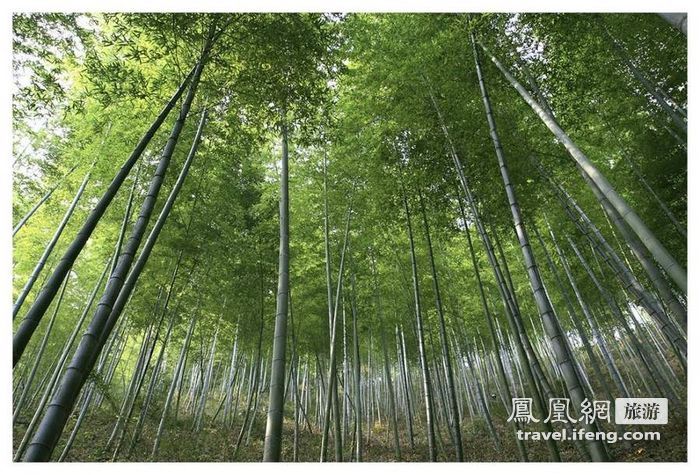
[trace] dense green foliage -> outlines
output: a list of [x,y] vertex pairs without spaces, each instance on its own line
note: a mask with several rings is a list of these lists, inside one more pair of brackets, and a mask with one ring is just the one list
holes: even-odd
[[[56,182],[61,184],[13,239],[13,300],[17,297],[88,170],[95,163],[88,186],[23,310],[28,308],[47,275],[141,135],[195,63],[212,20],[226,30],[215,44],[156,207],[158,213],[193,140],[200,110],[209,109],[204,138],[187,179],[122,319],[128,318],[130,338],[110,385],[101,389],[117,407],[134,368],[142,336],[155,317],[161,291],[166,293],[178,254],[183,256],[169,309],[176,322],[165,355],[168,382],[193,316],[197,318],[190,355],[203,363],[215,334],[218,342],[213,360],[222,378],[236,337],[239,351],[252,357],[260,351],[267,366],[272,346],[277,278],[280,124],[290,124],[290,279],[292,319],[289,324],[288,365],[293,353],[314,367],[318,357],[327,365],[329,334],[324,249],[324,158],[327,164],[331,275],[336,286],[346,213],[353,204],[342,306],[349,346],[351,338],[351,299],[355,309],[364,379],[368,361],[381,368],[381,331],[387,336],[391,365],[396,365],[395,328],[404,329],[410,364],[418,366],[408,235],[401,194],[405,191],[412,214],[428,356],[440,366],[439,325],[418,196],[423,195],[449,334],[472,351],[493,351],[463,228],[470,227],[487,298],[500,328],[508,328],[495,279],[469,213],[466,224],[460,217],[458,179],[430,96],[433,92],[489,232],[501,242],[527,330],[533,339],[545,342],[484,114],[469,36],[471,30],[525,85],[531,73],[560,124],[676,258],[685,266],[688,245],[640,180],[640,175],[685,227],[687,170],[684,134],[621,61],[614,39],[656,86],[683,106],[687,103],[686,38],[656,15],[500,14],[467,15],[457,14],[225,14],[174,14],[30,15],[14,17],[14,108],[13,223],[17,223]],[[647,289],[654,286],[612,226],[567,153],[492,63],[485,58],[482,64],[501,140],[526,223],[542,232],[550,255],[557,255],[546,228],[550,222],[586,300],[610,336],[618,324],[604,296],[599,293],[565,241],[571,235],[623,308],[631,300],[567,215],[535,163],[577,200]],[[75,264],[38,374],[50,372],[90,293],[113,253],[134,179],[137,211],[176,114],[171,114],[116,197]],[[562,326],[575,343],[578,339],[542,247],[531,236],[544,281]],[[45,317],[14,375],[21,383],[47,325]],[[169,382],[158,389],[158,401],[164,399]],[[212,417],[221,399],[208,402]],[[262,426],[256,426],[254,437],[262,439]]]

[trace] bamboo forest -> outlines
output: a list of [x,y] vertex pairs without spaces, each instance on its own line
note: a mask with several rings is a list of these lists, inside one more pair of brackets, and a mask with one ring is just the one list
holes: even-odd
[[638,462],[687,460],[687,14],[673,13],[17,13],[12,16],[12,455],[14,462]]

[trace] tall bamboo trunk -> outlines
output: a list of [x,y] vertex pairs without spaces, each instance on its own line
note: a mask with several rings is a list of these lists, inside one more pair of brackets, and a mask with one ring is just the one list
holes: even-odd
[[189,348],[191,339],[196,323],[196,314],[191,318],[189,327],[178,358],[176,367],[175,367],[172,380],[165,400],[161,417],[156,434],[152,451],[151,452],[151,460],[155,459],[158,453],[161,439],[165,426],[168,414],[178,381],[184,369],[184,364],[185,356]]
[[[672,312],[683,331],[687,331],[687,311],[674,294],[665,277],[652,261],[648,251],[639,240],[636,235],[632,233],[619,214],[597,187],[591,186],[606,214],[621,234],[632,253],[641,265],[666,305]],[[668,324],[661,314],[662,310],[658,305],[651,305],[650,312],[653,318],[657,319],[662,329]],[[680,337],[673,329],[669,328],[663,331],[672,339]],[[641,294],[644,300],[651,299],[647,294]],[[633,283],[637,288],[641,286],[637,283]],[[681,348],[686,344],[682,341]]]
[[464,459],[458,407],[451,357],[449,347],[442,301],[429,226],[422,193],[419,188],[418,194],[422,218],[427,246],[432,278],[433,288],[439,320],[439,331],[441,344],[445,367],[445,372],[448,394],[450,408],[453,416],[451,429],[456,456],[456,461],[460,463]]
[[[398,422],[394,385],[392,378],[388,353],[388,343],[386,338],[385,329],[386,324],[383,313],[377,278],[376,262],[372,254],[372,272],[374,292],[374,297],[377,309],[377,315],[380,321],[381,343],[383,356],[384,376],[387,382],[388,400],[389,416],[393,434],[396,461],[402,461]],[[360,366],[358,362],[357,367],[358,375],[356,381],[356,400],[359,401],[361,397],[359,373]],[[359,362],[359,343],[356,347],[356,356]],[[358,431],[358,440],[362,433]],[[358,405],[358,414],[361,412]],[[355,306],[353,297],[353,307]]]
[[13,415],[13,422],[14,424],[21,413],[38,369],[47,346],[48,341],[53,329],[55,321],[61,307],[69,279],[65,279],[51,317],[47,325],[42,339],[36,352],[35,357],[28,376],[26,378],[24,387],[17,401]]
[[[499,377],[505,394],[505,398],[507,402],[511,402],[513,397],[510,388],[501,356],[500,345],[495,328],[492,315],[489,308],[473,244],[461,198],[458,193],[457,199],[461,218],[465,229],[472,265],[477,283],[482,309],[489,328],[496,359]],[[523,441],[516,435],[520,425],[516,424],[513,429],[515,432],[515,438],[519,453],[520,461],[526,462],[528,459],[527,451]]]
[[623,45],[611,34],[601,17],[602,27],[614,50],[622,62],[630,71],[635,79],[642,84],[648,93],[653,97],[656,102],[669,117],[678,128],[687,134],[687,125],[684,119],[686,115],[685,111],[665,92],[660,89],[657,85],[653,84],[639,68],[629,56]]
[[[343,245],[341,252],[336,291],[334,298],[334,304],[331,317],[330,348],[330,354],[326,394],[323,402],[322,423],[323,430],[322,434],[320,462],[325,462],[329,436],[331,406],[335,405],[336,409],[338,408],[337,394],[337,387],[333,385],[337,383],[336,350],[336,343],[338,314],[340,303],[342,298],[343,282],[346,254],[349,242],[349,235],[352,212],[352,201],[348,208],[345,226]],[[338,445],[339,415],[337,411],[334,415],[336,430],[336,460],[340,461],[338,456],[342,457],[342,453],[338,454]]]
[[26,298],[33,287],[40,274],[73,213],[79,200],[84,192],[90,177],[95,161],[83,180],[50,241],[46,246],[39,260],[32,271],[28,280],[22,289],[13,306],[13,321],[17,315]]
[[131,170],[185,90],[191,78],[193,84],[197,81],[205,60],[204,55],[165,106],[151,126],[141,139],[129,158],[122,166],[103,195],[90,213],[80,230],[69,246],[24,317],[13,338],[13,366],[17,364],[26,346],[49,306],[66,276],[111,202],[116,195]]
[[609,182],[559,125],[553,116],[548,114],[543,108],[522,85],[511,74],[505,67],[483,44],[479,43],[491,60],[501,72],[507,80],[517,91],[555,136],[565,147],[572,157],[599,188],[652,254],[659,264],[669,275],[684,293],[687,293],[687,272],[666,249],[641,219],[612,186]]
[[[665,336],[673,346],[680,362],[685,366],[687,347],[686,341],[670,320],[659,303],[640,283],[632,272],[577,203],[561,186],[557,184],[541,170],[542,174],[548,179],[563,207],[582,233],[586,236],[597,253],[602,257],[622,283],[625,289],[631,293],[636,299],[659,324]],[[589,184],[608,217],[614,222],[635,255],[658,289],[666,291],[662,293],[667,299],[676,300],[669,287],[665,284],[665,280],[656,267],[647,256],[646,251],[638,240],[636,236],[631,233],[616,211],[594,183]],[[680,304],[676,301],[681,310],[674,307],[681,314],[681,318],[685,315]],[[588,176],[581,172],[585,179],[589,180]]]
[[416,319],[416,334],[418,341],[418,346],[422,380],[423,393],[426,415],[426,426],[430,461],[437,461],[437,455],[436,446],[433,397],[431,385],[429,366],[425,344],[424,329],[420,296],[418,275],[410,210],[408,204],[405,192],[402,187],[403,208],[406,214],[407,230],[409,241],[412,275],[413,289],[414,311]]
[[280,183],[280,231],[278,283],[275,324],[273,345],[272,368],[268,414],[264,447],[263,462],[275,462],[280,461],[282,428],[284,405],[284,391],[288,306],[289,280],[289,197],[288,148],[287,125],[282,124],[282,153]]
[[40,401],[21,441],[12,460],[16,462],[20,461],[25,449],[45,407],[53,393],[59,378],[74,342],[90,310],[98,292],[101,286],[104,281],[111,264],[111,260],[117,256],[115,254],[105,265],[101,275],[91,293],[86,303],[83,311],[77,321],[71,334],[65,343],[61,354],[58,361],[55,366],[44,393]]
[[675,402],[679,402],[679,398],[675,393],[667,380],[665,375],[658,367],[656,361],[647,350],[639,341],[627,322],[626,318],[610,293],[602,284],[596,276],[575,244],[570,237],[567,237],[568,241],[578,258],[584,269],[591,279],[596,287],[604,298],[610,311],[615,315],[632,342],[635,350],[652,379],[653,383],[665,394]]
[[[78,347],[61,383],[60,387],[25,455],[25,461],[48,461],[51,455],[79,393],[104,341],[109,333],[102,335],[118,300],[125,305],[129,294],[119,299],[136,252],[141,242],[152,213],[175,147],[194,98],[204,65],[211,47],[211,37],[206,44],[193,76],[191,85],[160,161],[151,181],[149,192],[142,205],[141,211],[126,245],[112,274],[92,320]],[[169,211],[165,206],[149,237],[153,237],[152,247],[159,232],[158,223],[162,227]],[[177,193],[172,193],[168,201],[171,208]],[[142,254],[147,258],[150,250],[143,249]],[[139,263],[142,269],[145,264],[145,260]]]
[[545,255],[546,260],[563,298],[571,320],[576,330],[585,350],[596,377],[603,388],[603,394],[609,400],[614,399],[609,385],[607,380],[602,373],[599,361],[581,324],[579,317],[572,304],[569,294],[563,284],[560,275],[536,226],[533,224],[532,228],[536,236]]
[[399,332],[399,328],[397,325],[396,330],[397,354],[399,370],[401,377],[405,400],[406,411],[405,412],[409,439],[411,450],[415,448],[414,438],[413,419],[414,405],[411,390],[411,385],[410,376],[408,370],[408,365],[405,346],[405,341],[402,328]]
[[[525,343],[529,341],[526,334],[521,334],[517,321],[518,311],[507,288],[498,262],[493,251],[492,245],[479,216],[475,201],[468,183],[464,169],[451,139],[440,109],[428,82],[428,92],[447,143],[449,153],[453,161],[459,180],[477,227],[478,232],[486,250],[492,270],[494,273],[509,325],[516,338],[516,350],[533,397],[533,405],[537,413],[544,414],[543,398],[535,379],[534,374],[539,364],[535,358],[529,361]],[[561,461],[557,443],[550,438],[547,443],[551,461]],[[542,422],[544,429],[551,432],[551,424]]]
[[79,164],[75,164],[67,173],[60,178],[56,184],[45,193],[42,197],[20,220],[13,228],[13,238],[26,223],[36,212],[52,195],[59,186],[77,169]]
[[[121,359],[128,340],[128,329],[127,320],[123,320],[123,322],[108,343],[106,351],[102,358],[98,362],[96,373],[100,374],[105,384],[109,385],[112,379],[117,362]],[[96,384],[92,382],[85,394],[78,413],[78,417],[73,428],[57,461],[61,462],[65,460],[69,453],[81,427],[91,407],[99,405],[99,399],[101,395],[98,391]],[[112,361],[110,362],[107,356],[113,348]]]
[[[475,40],[472,35],[472,46],[475,60],[475,64],[490,133],[494,146],[514,223],[534,297],[559,367],[564,377],[568,392],[575,406],[580,407],[586,395],[576,369],[571,360],[573,356],[569,353],[565,339],[557,322],[551,303],[544,290],[543,284],[524,224],[514,188],[512,184],[495,123],[487,90],[485,84]],[[587,443],[588,449],[593,461],[608,461],[608,455],[602,442],[594,440]],[[596,427],[591,424],[586,424],[586,431],[591,432],[597,432]]]

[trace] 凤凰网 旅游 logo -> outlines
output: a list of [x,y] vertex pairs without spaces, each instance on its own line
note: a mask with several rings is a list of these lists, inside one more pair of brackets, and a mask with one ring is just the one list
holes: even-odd
[[[533,412],[533,398],[515,397],[512,401],[512,406],[508,421],[524,424],[540,422],[541,420],[545,423],[579,423],[590,424],[596,422],[611,422],[612,409],[611,401],[605,400],[592,400],[584,399],[578,408],[574,408],[569,398],[560,397],[556,398],[550,398],[546,412],[539,419]],[[668,423],[668,400],[664,398],[615,398],[614,421],[617,425],[641,424],[654,424],[659,425]]]

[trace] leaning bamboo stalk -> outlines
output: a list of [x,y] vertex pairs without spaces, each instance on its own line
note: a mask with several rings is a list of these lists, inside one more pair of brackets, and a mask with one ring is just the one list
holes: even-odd
[[199,67],[195,67],[185,79],[139,142],[129,158],[114,177],[107,190],[90,213],[80,230],[69,246],[51,275],[39,293],[13,336],[13,366],[17,364],[26,346],[49,306],[70,269],[87,242],[106,210],[130,172],[164,121],[183,93],[190,80]]
[[601,190],[625,221],[649,250],[662,268],[667,272],[683,292],[687,292],[687,272],[666,249],[642,220],[612,186],[605,177],[566,133],[552,116],[548,114],[524,87],[512,75],[505,67],[480,41],[479,44],[504,76],[556,137],[565,147],[575,161]]

